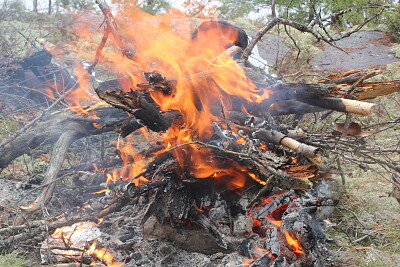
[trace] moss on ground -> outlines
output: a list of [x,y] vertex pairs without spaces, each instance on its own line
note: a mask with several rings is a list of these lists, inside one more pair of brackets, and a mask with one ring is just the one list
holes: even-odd
[[395,54],[396,57],[400,58],[400,43],[397,43],[393,45],[392,46],[390,50],[391,52]]

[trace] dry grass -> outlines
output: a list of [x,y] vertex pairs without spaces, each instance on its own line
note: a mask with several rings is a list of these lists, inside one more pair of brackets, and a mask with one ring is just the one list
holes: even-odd
[[30,264],[28,264],[28,261],[25,256],[18,255],[15,253],[12,253],[8,254],[0,254],[0,267],[8,267],[12,266],[13,267],[17,267],[30,266]]
[[[347,182],[345,186],[347,193],[337,210],[337,217],[332,220],[336,225],[330,233],[335,241],[337,249],[346,251],[355,266],[397,266],[400,261],[400,206],[396,199],[390,196],[392,190],[391,173],[376,165],[370,165],[372,170],[364,171],[357,166],[348,163],[343,166]],[[400,93],[389,95],[373,100],[382,107],[374,116],[368,119],[360,117],[354,120],[363,122],[367,125],[393,119],[399,116],[398,109]],[[368,144],[388,148],[400,147],[399,135],[400,124],[387,130],[367,138]],[[399,153],[394,153],[386,158],[379,158],[395,164],[400,164],[400,157]]]
[[[346,169],[348,180],[346,187],[348,197],[344,199],[338,209],[336,221],[337,225],[331,233],[333,237],[337,240],[337,248],[346,251],[356,265],[361,266],[395,266],[400,260],[400,206],[396,200],[388,195],[391,190],[391,184],[382,178],[378,177],[375,173],[367,172],[348,166]],[[391,174],[385,173],[381,174],[389,178]]]

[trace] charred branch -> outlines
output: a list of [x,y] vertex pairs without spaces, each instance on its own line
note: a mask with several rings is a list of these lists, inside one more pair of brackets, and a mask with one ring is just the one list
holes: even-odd
[[[101,99],[112,105],[116,107],[124,110],[132,114],[145,125],[154,131],[158,132],[167,130],[171,124],[174,117],[174,115],[167,117],[162,114],[156,106],[150,103],[142,96],[131,90],[131,91],[126,93],[122,92],[106,92],[96,89],[96,92]],[[136,122],[132,121],[133,125],[129,126],[134,130]]]

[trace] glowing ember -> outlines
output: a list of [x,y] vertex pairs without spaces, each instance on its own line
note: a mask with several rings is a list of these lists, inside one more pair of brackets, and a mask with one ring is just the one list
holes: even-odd
[[243,266],[244,267],[248,267],[255,261],[252,259],[247,258],[249,259],[245,259],[242,264]]
[[239,138],[235,141],[237,144],[245,144],[246,142],[246,141],[243,137],[241,137]]

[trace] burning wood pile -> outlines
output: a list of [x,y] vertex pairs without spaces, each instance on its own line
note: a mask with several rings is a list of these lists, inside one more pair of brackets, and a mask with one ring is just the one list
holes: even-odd
[[[366,116],[373,114],[376,104],[360,101],[395,92],[400,88],[400,82],[364,82],[368,78],[381,73],[355,71],[329,77],[316,84],[284,83],[248,66],[243,60],[242,49],[235,45],[238,36],[235,28],[228,34],[217,27],[198,33],[195,38],[175,32],[171,18],[163,17],[144,27],[144,22],[155,19],[137,11],[130,15],[132,32],[117,29],[110,11],[104,4],[99,4],[106,18],[106,31],[89,72],[100,62],[112,72],[118,75],[118,79],[101,83],[95,91],[102,103],[86,108],[75,105],[84,97],[95,99],[86,86],[87,71],[80,68],[79,78],[71,93],[65,96],[77,113],[43,115],[43,121],[3,144],[0,150],[0,167],[4,168],[17,157],[42,144],[54,144],[48,168],[36,199],[26,206],[21,206],[3,220],[15,221],[13,225],[0,229],[2,247],[25,244],[40,244],[40,252],[43,263],[66,261],[101,262],[109,266],[147,266],[177,264],[177,256],[175,252],[168,253],[157,262],[145,262],[137,246],[139,240],[157,238],[167,240],[176,246],[190,251],[213,255],[213,261],[231,254],[221,265],[240,264],[247,266],[327,266],[335,264],[334,253],[328,249],[324,235],[324,220],[330,216],[339,199],[338,193],[339,187],[324,159],[331,143],[369,134],[351,121],[351,115],[335,134],[308,133],[294,124],[289,126],[279,122],[278,116],[292,114],[300,115],[323,111],[335,111]],[[57,188],[56,182],[62,178],[62,166],[68,150],[72,143],[83,137],[101,134],[113,131],[119,133],[117,144],[119,157],[108,158],[96,163],[91,175],[79,175],[74,183],[81,188],[75,192]],[[33,221],[28,218],[45,209],[55,198],[72,203],[79,202],[80,207],[60,213],[54,212],[60,204],[53,203],[53,216]],[[132,134],[136,131],[160,133],[157,142],[151,142],[139,152]],[[111,33],[113,44],[121,49],[123,57],[118,52],[102,51]],[[128,44],[135,44],[136,54],[132,48]]]

